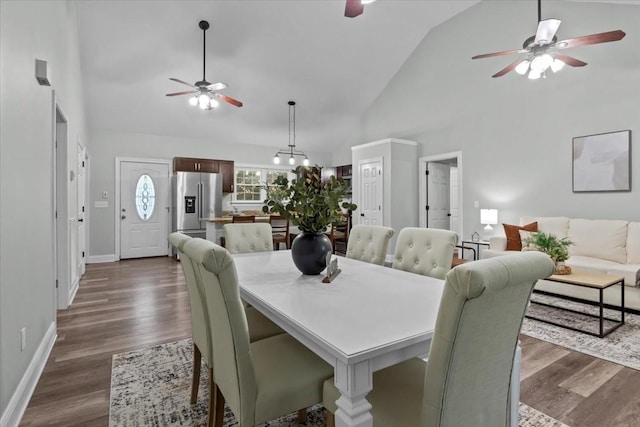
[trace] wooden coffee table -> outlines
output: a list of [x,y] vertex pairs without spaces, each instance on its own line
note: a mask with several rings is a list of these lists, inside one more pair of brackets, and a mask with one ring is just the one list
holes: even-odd
[[[602,338],[615,330],[619,327],[624,324],[624,277],[573,270],[572,274],[562,275],[552,275],[545,279],[551,281],[577,286],[595,289],[599,290],[599,315],[595,315],[576,310],[556,306],[541,302],[531,301],[531,303],[551,307],[560,310],[572,312],[599,319],[599,333],[595,333],[576,328],[550,319],[545,319],[533,316],[526,315],[526,317],[540,321]],[[621,284],[621,292],[620,319],[612,319],[604,317],[604,290],[617,284]],[[535,292],[560,298],[593,305],[593,301],[584,300],[575,298],[568,298],[564,295],[559,294],[546,291],[535,291]],[[604,331],[604,319],[615,323],[613,326]]]

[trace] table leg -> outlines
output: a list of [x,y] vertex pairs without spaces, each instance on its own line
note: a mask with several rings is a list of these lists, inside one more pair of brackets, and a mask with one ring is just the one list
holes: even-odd
[[369,361],[363,361],[353,365],[349,365],[338,362],[335,368],[334,379],[336,387],[340,390],[341,396],[336,402],[338,408],[335,414],[336,427],[373,427],[373,420],[370,410],[372,406],[366,399],[366,395],[372,390],[372,372]]

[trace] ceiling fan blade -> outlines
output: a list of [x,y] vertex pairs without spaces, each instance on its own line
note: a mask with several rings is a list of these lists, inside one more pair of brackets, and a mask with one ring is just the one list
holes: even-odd
[[186,85],[190,87],[198,89],[197,88],[197,87],[191,84],[175,78],[169,78],[170,80]]
[[221,99],[226,102],[237,107],[242,107],[243,103],[235,99],[225,95],[219,93],[215,93],[216,97]]
[[518,60],[514,62],[508,66],[504,68],[497,73],[492,76],[494,78],[500,77],[506,74],[516,68],[521,62],[525,61],[525,59],[518,59]]
[[567,65],[575,67],[581,67],[587,65],[587,63],[583,61],[577,59],[563,54],[557,53],[553,55],[556,59],[560,60],[566,64]]
[[208,85],[207,88],[210,90],[215,91],[224,89],[228,87],[228,86],[226,83],[222,82],[216,82],[218,83],[213,83]]
[[555,45],[558,48],[563,49],[580,46],[602,43],[616,41],[618,41],[625,37],[626,33],[621,30],[612,31],[588,35],[575,38],[568,39],[557,42]]
[[476,55],[471,58],[474,59],[480,59],[489,57],[504,56],[511,55],[519,53],[525,53],[528,51],[524,49],[519,49],[517,50],[513,50],[496,52],[492,53]]
[[561,20],[555,19],[548,19],[539,22],[535,38],[534,43],[537,43],[543,41],[547,44],[552,42],[555,35],[561,23]]
[[345,16],[348,17],[353,18],[358,16],[363,13],[364,9],[364,7],[360,0],[346,0]]
[[176,96],[188,94],[198,93],[200,91],[181,91],[183,92],[178,92],[166,94],[166,96]]

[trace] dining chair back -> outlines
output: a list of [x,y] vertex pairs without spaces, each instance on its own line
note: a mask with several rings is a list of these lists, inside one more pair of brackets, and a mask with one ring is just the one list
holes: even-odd
[[276,215],[271,215],[269,218],[269,222],[271,226],[272,230],[273,242],[274,249],[279,250],[281,242],[285,244],[286,249],[290,249],[289,223],[288,219],[282,216]]
[[254,215],[233,215],[232,218],[232,223],[253,223],[255,222],[256,216]]
[[330,240],[332,245],[332,251],[335,255],[336,251],[336,242],[343,242],[346,248],[348,244],[349,236],[351,227],[350,226],[350,214],[346,213],[342,213],[341,221],[331,224],[331,227],[328,233],[325,233]]
[[400,231],[396,244],[392,268],[403,270],[436,278],[443,279],[447,273],[451,269],[453,256],[458,238],[456,233],[448,230],[427,228],[407,227]]
[[273,243],[272,230],[270,224],[266,223],[244,223],[240,224],[225,224],[223,227],[225,238],[225,247],[231,254],[241,253],[273,251]]
[[384,266],[389,241],[394,233],[394,229],[382,226],[356,224],[351,230],[347,246],[346,257]]
[[[555,270],[554,264],[548,256],[539,252],[523,252],[459,265],[447,274],[427,363],[419,358],[414,358],[374,373],[374,389],[366,396],[372,407],[372,414],[375,427],[410,426],[433,427],[483,426],[509,427],[511,422],[511,406],[519,403],[510,401],[514,359],[523,318],[533,288],[538,280],[550,276]],[[323,404],[331,414],[337,411],[336,401],[340,395],[331,378],[323,385]],[[332,425],[332,416],[328,415],[328,425]]]
[[[219,410],[226,402],[241,426],[247,427],[255,425],[321,402],[322,382],[332,375],[333,369],[288,334],[283,334],[250,343],[247,319],[240,295],[236,269],[232,258],[228,251],[216,245],[209,248],[203,248],[188,242],[185,246],[185,251],[191,258],[203,281],[206,306],[210,316],[211,339],[215,344],[212,349],[216,390],[216,414],[222,414]],[[222,426],[222,415],[216,415],[216,426]]]

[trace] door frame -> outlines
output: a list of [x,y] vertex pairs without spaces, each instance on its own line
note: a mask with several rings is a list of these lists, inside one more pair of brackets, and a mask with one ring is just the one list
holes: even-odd
[[[380,211],[381,218],[381,225],[385,225],[385,202],[384,195],[385,197],[384,186],[385,185],[384,174],[385,166],[384,161],[384,157],[375,157],[366,159],[358,160],[357,165],[357,176],[358,180],[357,185],[357,190],[358,202],[353,202],[360,206],[363,195],[362,192],[362,188],[361,165],[369,163],[380,163],[380,188],[381,212]],[[354,222],[352,217],[352,225],[361,224],[361,216],[359,213],[357,222]],[[353,183],[353,170],[352,172],[352,185]],[[352,190],[353,192],[353,185]]]
[[[172,205],[171,190],[172,161],[165,159],[137,158],[133,157],[115,157],[115,178],[114,201],[115,247],[115,260],[121,260],[121,249],[120,234],[121,230],[120,221],[120,216],[121,204],[120,197],[121,193],[120,189],[121,183],[120,175],[121,169],[121,163],[125,162],[142,163],[163,164],[168,166],[168,176],[167,199]],[[168,215],[169,220],[167,226],[169,234],[171,231],[171,215]],[[167,256],[171,256],[171,250],[167,241]]]
[[462,151],[456,151],[437,155],[421,157],[419,159],[419,218],[419,226],[424,228],[427,227],[427,216],[425,207],[427,204],[427,188],[426,179],[427,163],[457,158],[458,193],[459,217],[459,229],[460,231],[459,240],[464,239],[464,210],[462,202],[463,200],[463,189],[462,180],[463,176]]

